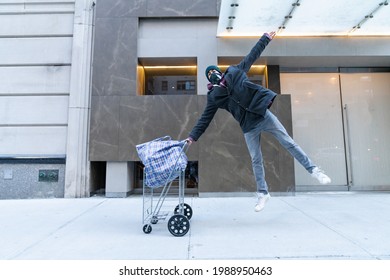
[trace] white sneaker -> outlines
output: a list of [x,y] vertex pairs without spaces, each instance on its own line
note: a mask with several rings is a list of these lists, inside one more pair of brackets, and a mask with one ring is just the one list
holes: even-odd
[[255,207],[255,211],[258,212],[264,209],[265,205],[267,202],[271,197],[269,193],[267,194],[261,193],[257,193],[258,202],[257,203]]
[[331,180],[320,168],[316,167],[312,170],[311,176],[319,181],[320,184],[327,184],[331,183]]

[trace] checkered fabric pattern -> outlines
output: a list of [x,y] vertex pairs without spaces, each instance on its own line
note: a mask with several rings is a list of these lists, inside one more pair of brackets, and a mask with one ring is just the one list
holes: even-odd
[[137,152],[141,160],[145,167],[144,169],[145,175],[145,185],[151,188],[157,188],[163,186],[178,177],[178,171],[184,171],[187,165],[187,155],[182,151],[186,141],[174,141],[168,136],[160,138],[136,146]]

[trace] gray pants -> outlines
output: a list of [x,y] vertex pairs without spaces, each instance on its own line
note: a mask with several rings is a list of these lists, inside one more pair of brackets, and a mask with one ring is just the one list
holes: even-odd
[[290,154],[310,173],[315,166],[304,152],[287,133],[287,132],[276,116],[272,114],[269,110],[267,110],[263,120],[258,123],[256,127],[249,132],[244,134],[247,146],[251,157],[253,170],[257,186],[257,192],[268,193],[268,186],[265,180],[265,176],[260,141],[262,131],[271,133]]

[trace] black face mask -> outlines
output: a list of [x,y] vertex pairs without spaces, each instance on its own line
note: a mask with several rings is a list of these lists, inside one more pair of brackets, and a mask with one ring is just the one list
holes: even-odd
[[219,73],[215,73],[215,72],[211,74],[209,79],[212,84],[219,84],[220,81],[222,77],[223,76]]

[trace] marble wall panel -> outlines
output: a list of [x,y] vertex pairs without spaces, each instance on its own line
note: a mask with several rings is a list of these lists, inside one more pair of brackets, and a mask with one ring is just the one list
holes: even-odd
[[[242,131],[237,122],[225,111],[220,110],[202,137],[198,140],[199,148],[199,192],[250,192],[255,191],[256,187],[249,154]],[[262,148],[267,182],[271,192],[294,192],[294,165],[293,159],[285,149],[271,136],[264,134],[262,137]],[[286,124],[286,129],[291,132],[291,121],[290,96],[289,95],[278,96],[272,110],[278,117],[282,123]],[[204,106],[200,100],[200,107]]]
[[[199,192],[227,192],[254,191],[255,182],[252,174],[253,174],[250,162],[250,158],[242,131],[237,121],[225,110],[218,110],[213,120],[210,124],[208,128],[198,141],[199,149]],[[200,111],[201,113],[205,105],[199,102]]]
[[179,0],[181,1],[173,0],[131,0],[133,1],[125,0],[97,0],[96,17],[99,18],[115,17],[117,18],[132,17],[171,17],[194,16],[202,16],[217,17],[219,14],[220,4],[221,0]]
[[[189,131],[196,121],[198,116],[197,107],[197,102],[198,96],[193,95],[189,96],[181,96],[175,95],[163,96],[147,96],[121,97],[120,108],[119,147],[119,152],[118,161],[137,161],[139,160],[135,147],[138,144],[146,142],[164,136],[169,135],[175,140],[183,140],[188,137]],[[189,160],[197,160],[197,148],[194,144],[188,151]]]
[[96,18],[105,18],[134,17],[141,17],[146,16],[146,12],[147,6],[148,1],[142,0],[131,0],[133,1],[125,0],[97,0],[96,14]]
[[166,17],[189,16],[198,16],[207,17],[205,16],[215,17],[219,15],[220,0],[183,0],[179,1],[175,0],[147,0],[147,17]]
[[109,95],[136,95],[137,61],[137,44],[138,18],[98,18],[96,21],[94,45],[93,65],[92,76],[92,95],[106,96]]
[[91,161],[118,161],[119,139],[119,112],[120,96],[95,96],[92,100],[91,107],[90,136],[90,148],[89,152]]
[[[163,96],[95,97],[92,107],[91,138],[91,144],[90,157],[92,161],[139,161],[135,145],[169,134],[173,139],[185,139],[201,115],[206,104],[206,96]],[[229,113],[220,109],[215,116],[209,127],[199,140],[189,148],[188,153],[189,160],[199,161],[199,192],[250,192],[255,191],[255,183],[250,158],[242,131],[238,124]],[[262,147],[267,181],[272,192],[291,192],[295,190],[293,158],[273,137],[264,133],[262,137]],[[279,95],[271,109],[285,126],[290,135],[292,130],[290,96],[286,95]]]

